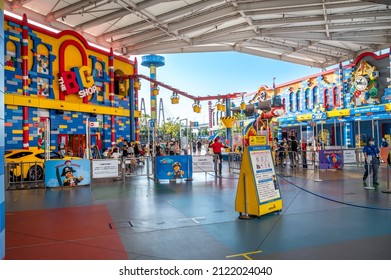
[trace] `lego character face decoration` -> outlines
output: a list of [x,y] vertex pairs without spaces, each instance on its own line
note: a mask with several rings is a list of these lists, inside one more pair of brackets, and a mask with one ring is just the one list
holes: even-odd
[[63,170],[61,176],[68,178],[71,178],[73,176],[73,172],[75,172],[75,171],[72,167],[68,166],[65,166]]
[[77,177],[72,174],[75,172],[77,172],[68,164],[68,160],[66,163],[66,166],[63,168],[61,176],[65,178],[63,182],[63,185],[66,186],[76,186],[83,180],[83,176]]
[[181,164],[179,162],[175,162],[172,167],[173,167],[174,172],[176,172],[180,171],[181,167]]
[[181,170],[181,164],[178,162],[174,162],[172,165],[173,172],[168,172],[167,174],[168,176],[172,176],[174,180],[175,179],[182,178],[183,174],[184,176],[184,171]]

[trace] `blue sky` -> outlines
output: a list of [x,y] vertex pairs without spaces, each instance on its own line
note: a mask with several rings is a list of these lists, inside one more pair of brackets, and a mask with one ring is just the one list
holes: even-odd
[[[255,92],[262,85],[272,87],[273,77],[276,77],[276,85],[280,84],[320,72],[320,69],[274,60],[236,52],[216,52],[212,53],[200,53],[170,54],[164,55],[166,65],[157,69],[157,80],[194,96],[221,95],[237,92]],[[172,105],[170,99],[172,92],[165,89],[161,88],[158,98],[163,98],[165,113],[165,118],[172,117],[186,118],[190,121],[197,121],[203,123],[208,122],[208,118],[207,101],[201,102],[202,107],[201,114],[193,113],[192,105],[193,101],[182,96],[179,104]],[[146,108],[146,113],[150,115],[149,96],[149,82],[142,80],[142,87],[140,93],[140,101],[144,97]],[[141,65],[141,56],[138,56],[139,69],[139,73],[149,76],[149,69]],[[30,21],[37,25],[55,31],[55,29]],[[17,18],[22,18],[7,12]],[[130,59],[135,59],[131,55]]]
[[[272,87],[274,76],[276,79],[276,85],[280,84],[320,72],[320,69],[245,54],[234,52],[217,52],[210,53],[169,54],[165,55],[165,66],[157,68],[157,80],[194,96],[221,95],[237,92],[255,92],[262,85],[266,85]],[[163,98],[163,102],[165,110],[165,118],[172,117],[177,117],[203,123],[208,121],[207,101],[201,102],[202,109],[200,114],[193,113],[192,107],[193,101],[182,96],[179,104],[172,105],[170,99],[172,92],[161,87],[158,98]],[[144,98],[146,106],[146,113],[150,115],[149,98],[149,81],[141,80],[142,86],[139,92],[139,99]],[[141,65],[141,57],[137,57],[139,65],[139,73],[149,76],[149,69]]]

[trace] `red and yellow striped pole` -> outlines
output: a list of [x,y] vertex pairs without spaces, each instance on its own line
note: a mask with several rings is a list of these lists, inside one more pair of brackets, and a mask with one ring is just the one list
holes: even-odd
[[[22,88],[23,96],[29,96],[28,87],[28,27],[27,18],[26,14],[23,15],[22,32],[22,47],[21,51],[22,61]],[[29,150],[29,116],[28,107],[24,105],[23,110],[22,118],[23,128],[23,149]]]
[[[138,141],[139,141],[139,118],[135,118],[135,140]],[[138,87],[134,87],[134,94],[135,92],[134,103],[135,103],[134,105],[135,111],[138,111],[138,92],[139,88]],[[138,62],[136,57],[134,63],[135,63],[134,68],[134,73],[136,77],[138,73]],[[134,111],[133,114],[134,116]]]
[[[110,78],[109,93],[109,98],[111,105],[111,107],[114,107],[114,57],[113,50],[114,49],[110,48],[109,65],[109,74]],[[114,146],[116,142],[115,139],[115,119],[114,115],[111,115],[111,145]]]

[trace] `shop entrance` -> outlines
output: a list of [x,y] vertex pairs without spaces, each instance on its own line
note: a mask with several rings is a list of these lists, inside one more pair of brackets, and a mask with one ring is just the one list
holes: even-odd
[[[58,135],[59,151],[63,146],[67,154],[68,153],[71,152],[74,156],[83,158],[85,152],[86,146],[86,135],[82,134],[60,134]],[[91,144],[92,146],[96,146],[99,150],[101,150],[102,142],[98,136],[97,134],[92,134],[91,137]]]

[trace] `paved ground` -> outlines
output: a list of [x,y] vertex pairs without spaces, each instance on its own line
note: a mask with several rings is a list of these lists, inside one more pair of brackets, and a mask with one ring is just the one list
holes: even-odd
[[151,260],[168,259],[172,260],[279,259],[386,259],[391,260],[391,195],[381,191],[387,187],[386,167],[381,168],[381,185],[375,190],[365,190],[362,185],[362,168],[353,167],[333,172],[320,172],[321,182],[314,182],[314,170],[279,169],[279,180],[283,201],[283,211],[278,214],[274,213],[250,220],[240,220],[235,210],[235,199],[238,175],[229,174],[226,166],[221,179],[205,173],[194,174],[194,181],[161,182],[157,183],[143,176],[127,178],[125,182],[108,180],[85,187],[57,189],[31,189],[6,192],[6,259],[134,259]]

